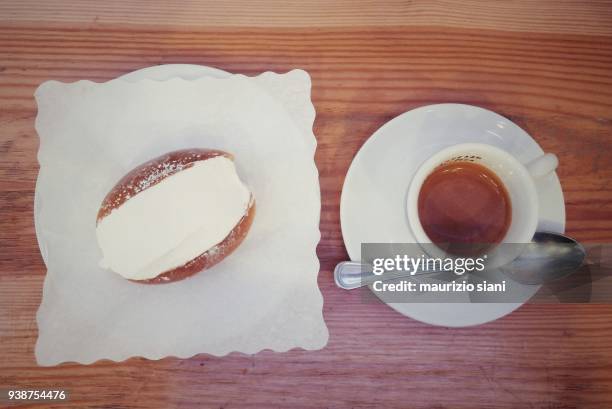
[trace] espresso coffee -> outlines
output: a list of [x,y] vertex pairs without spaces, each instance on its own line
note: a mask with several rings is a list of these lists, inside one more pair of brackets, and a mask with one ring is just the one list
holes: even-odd
[[441,165],[426,178],[421,188],[418,199],[418,213],[421,224],[429,239],[435,244],[451,253],[463,255],[472,255],[481,253],[493,245],[502,241],[511,223],[511,204],[509,196],[503,184],[494,172],[479,164],[466,161],[456,161]]

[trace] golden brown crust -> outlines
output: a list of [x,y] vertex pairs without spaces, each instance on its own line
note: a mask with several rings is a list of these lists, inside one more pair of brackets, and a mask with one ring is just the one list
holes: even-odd
[[193,163],[199,161],[221,156],[227,157],[233,160],[233,156],[226,152],[218,150],[206,149],[187,149],[170,152],[146,162],[133,169],[121,179],[117,183],[106,196],[103,200],[97,215],[96,224],[105,217],[132,197],[144,190],[155,185],[169,176],[193,166]]
[[[195,162],[220,156],[224,156],[233,160],[233,156],[226,152],[218,150],[202,149],[190,149],[171,152],[151,160],[135,168],[122,178],[105,197],[100,207],[97,217],[96,224],[105,217],[132,197],[144,190],[158,183],[167,177],[192,166]],[[255,213],[255,201],[253,195],[244,215],[228,235],[218,244],[181,266],[160,274],[152,279],[140,280],[129,280],[137,283],[154,284],[168,283],[184,279],[198,272],[211,267],[221,261],[235,250],[242,242],[246,236],[252,224]]]
[[196,273],[209,268],[218,263],[233,252],[242,242],[246,236],[252,224],[255,214],[255,202],[253,198],[245,214],[239,222],[223,241],[213,247],[185,264],[181,266],[163,273],[151,279],[143,280],[130,280],[130,281],[147,284],[163,284],[178,281],[186,278]]

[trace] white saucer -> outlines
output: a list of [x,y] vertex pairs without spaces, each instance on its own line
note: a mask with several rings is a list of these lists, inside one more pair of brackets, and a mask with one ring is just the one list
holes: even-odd
[[224,78],[230,76],[232,73],[215,68],[206,66],[190,64],[166,64],[143,68],[123,75],[117,78],[127,81],[134,82],[143,79],[149,79],[161,81],[176,77],[188,80],[192,80],[207,76],[217,78]]
[[[419,164],[437,151],[447,146],[467,142],[487,143],[502,148],[515,156],[520,162],[525,163],[544,153],[537,142],[518,126],[507,119],[493,112],[474,106],[459,104],[437,104],[418,108],[400,115],[382,126],[364,144],[354,159],[348,171],[342,191],[340,212],[343,237],[349,256],[353,260],[361,260],[361,243],[411,243],[415,241],[408,224],[405,208],[406,195],[411,179]],[[517,309],[523,303],[470,303],[468,296],[463,303],[388,303],[391,307],[404,315],[429,324],[456,327],[475,325],[495,320]],[[540,205],[538,229],[562,233],[565,226],[565,205],[560,183],[555,173],[536,183]],[[527,290],[524,302],[540,287],[533,286]]]

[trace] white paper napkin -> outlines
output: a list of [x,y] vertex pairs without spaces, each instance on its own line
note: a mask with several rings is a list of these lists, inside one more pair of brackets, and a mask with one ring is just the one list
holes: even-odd
[[[188,357],[202,352],[220,356],[235,351],[252,354],[263,349],[282,351],[297,347],[310,350],[324,347],[329,335],[322,316],[322,297],[317,285],[319,266],[315,248],[319,240],[320,190],[314,158],[316,140],[312,132],[314,109],[310,100],[310,78],[305,71],[297,70],[284,74],[265,73],[252,79],[238,74],[224,79],[209,78],[187,81],[178,78],[165,81],[143,80],[132,84],[117,79],[103,84],[84,81],[68,84],[52,81],[42,84],[35,93],[39,109],[35,125],[40,138],[40,171],[36,189],[36,229],[48,270],[38,316],[39,336],[35,354],[40,365],[53,365],[68,361],[90,363],[100,359],[123,360],[135,355],[157,360],[166,356]],[[215,267],[180,282],[153,286],[133,283],[97,266],[101,255],[95,239],[95,218],[101,200],[120,178],[138,164],[169,151],[189,147],[215,148],[234,153],[239,175],[253,191],[258,207],[251,231],[238,249]]]

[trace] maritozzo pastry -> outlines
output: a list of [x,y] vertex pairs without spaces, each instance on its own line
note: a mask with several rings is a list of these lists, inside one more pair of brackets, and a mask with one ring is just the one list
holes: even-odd
[[246,237],[255,216],[255,200],[248,187],[240,180],[231,154],[219,150],[199,149],[188,149],[168,153],[138,166],[127,174],[114,186],[101,203],[96,222],[96,236],[103,255],[100,265],[132,281],[144,283],[167,283],[183,279],[220,262],[234,251]]

